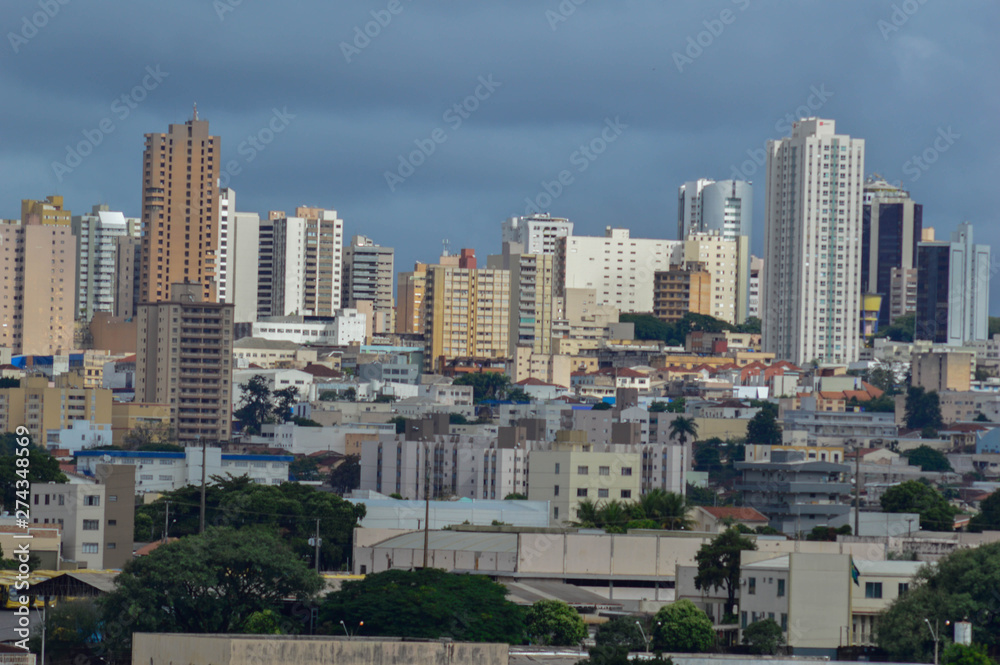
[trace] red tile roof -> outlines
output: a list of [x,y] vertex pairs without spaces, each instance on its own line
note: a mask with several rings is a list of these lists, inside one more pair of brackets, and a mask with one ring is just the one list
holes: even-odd
[[[164,544],[162,540],[150,543],[139,549],[135,551],[135,556],[143,556],[149,554],[160,546]],[[176,542],[179,539],[175,537],[170,537],[172,538],[168,538],[168,543]]]
[[768,518],[755,509],[748,507],[703,507],[701,508],[719,520],[729,518],[742,522],[767,522]]
[[301,371],[303,371],[315,377],[332,378],[341,378],[344,376],[342,372],[335,370],[324,365],[310,363]]

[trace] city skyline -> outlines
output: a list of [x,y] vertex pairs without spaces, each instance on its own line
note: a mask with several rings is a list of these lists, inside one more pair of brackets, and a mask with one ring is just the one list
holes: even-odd
[[[797,7],[792,18],[777,4],[740,2],[657,9],[645,2],[625,11],[583,4],[564,17],[558,5],[470,8],[444,15],[439,6],[406,4],[363,48],[352,45],[380,8],[305,8],[306,24],[294,20],[295,38],[282,40],[294,23],[272,10],[243,5],[178,4],[186,31],[203,38],[180,52],[157,40],[116,45],[110,35],[126,16],[65,6],[41,28],[20,30],[38,6],[21,2],[5,8],[10,65],[0,77],[23,102],[2,112],[10,133],[0,162],[14,195],[0,205],[0,217],[15,218],[17,199],[62,194],[72,211],[104,203],[130,217],[140,216],[141,136],[189,120],[194,100],[222,143],[222,184],[237,190],[240,212],[286,211],[302,204],[334,209],[345,222],[345,237],[361,233],[397,250],[396,270],[439,256],[443,237],[484,257],[499,250],[499,221],[525,212],[527,198],[551,214],[573,220],[578,235],[599,235],[606,226],[627,227],[635,237],[674,238],[676,186],[697,178],[748,178],[755,186],[753,253],[762,256],[764,141],[787,136],[791,118],[808,114],[836,119],[842,132],[867,139],[866,169],[901,185],[925,205],[925,223],[946,236],[965,220],[978,226],[983,243],[995,243],[989,187],[995,169],[989,148],[997,130],[988,123],[997,95],[967,63],[997,59],[988,28],[1000,15],[990,4],[967,10],[917,3],[914,13],[894,16],[893,4]],[[783,33],[791,20],[822,25],[839,39],[806,43]],[[443,22],[470,37],[456,46],[429,48],[426,37]],[[159,8],[126,9],[169,28],[181,19]],[[84,36],[101,47],[68,56],[65,46]],[[265,49],[248,49],[252,36],[278,34]],[[65,147],[90,142],[77,164]],[[318,94],[300,95],[307,79]],[[764,78],[750,68],[782,73]]]

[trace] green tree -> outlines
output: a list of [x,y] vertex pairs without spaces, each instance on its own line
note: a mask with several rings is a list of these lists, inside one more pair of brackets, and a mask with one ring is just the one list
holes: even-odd
[[921,386],[910,386],[907,391],[905,401],[905,421],[908,429],[921,429],[928,428],[939,429],[943,426],[938,393],[934,391],[927,391]]
[[991,494],[980,503],[980,512],[972,517],[968,527],[968,531],[977,532],[1000,530],[1000,490]]
[[902,455],[907,458],[909,464],[920,467],[922,471],[941,472],[949,472],[954,470],[944,454],[926,445],[922,445],[917,448],[904,452]]
[[652,623],[650,619],[637,615],[629,615],[627,616],[617,616],[598,626],[595,636],[595,643],[600,646],[624,647],[629,651],[645,651],[647,647],[644,635],[652,640]]
[[983,645],[994,654],[1000,649],[1000,615],[997,611],[997,591],[1000,587],[1000,543],[995,542],[972,548],[955,550],[935,563],[923,566],[910,584],[909,591],[897,598],[882,615],[876,625],[876,638],[879,646],[886,650],[891,660],[911,662],[930,662],[933,651],[933,640],[925,622],[939,625],[941,632],[945,633],[945,621],[968,617],[972,625],[972,641]]
[[[634,661],[629,658],[629,650],[626,646],[616,645],[603,645],[599,644],[588,649],[589,658],[578,661],[577,665],[633,665]],[[651,657],[642,659],[643,665],[675,665],[670,657],[665,658],[658,652]]]
[[851,535],[853,529],[848,525],[844,525],[838,528],[823,526],[815,526],[806,536],[806,541],[822,541],[835,542],[838,535]]
[[670,405],[666,402],[655,400],[649,404],[648,411],[650,413],[658,413],[667,412]]
[[453,385],[467,385],[473,387],[473,399],[475,403],[493,400],[501,401],[510,399],[509,393],[514,389],[521,390],[520,387],[512,386],[509,375],[493,372],[462,374],[453,380]]
[[591,408],[592,411],[603,411],[612,410],[613,408],[612,404],[602,401],[594,404]]
[[715,644],[715,632],[710,618],[690,600],[682,599],[671,604],[663,606],[655,615],[656,626],[653,639],[656,648],[672,652],[699,653],[709,651]]
[[528,499],[527,495],[520,493],[508,493],[504,498],[505,501],[510,500],[526,500]]
[[336,466],[330,472],[327,482],[335,492],[342,495],[360,487],[361,474],[360,455],[354,454],[347,456]]
[[282,422],[287,422],[292,419],[292,410],[294,405],[300,401],[297,388],[293,386],[288,387],[274,391],[272,397],[274,400],[274,413],[276,418]]
[[151,451],[158,450],[163,446],[178,448],[183,452],[183,448],[177,445],[176,434],[168,423],[140,423],[124,435],[121,448],[125,450],[140,450]]
[[899,392],[895,371],[888,367],[878,366],[870,369],[865,377],[866,381],[873,386],[883,391],[885,394],[890,396]]
[[1000,317],[994,317],[990,316],[992,317],[988,317],[988,334],[991,339],[995,334],[1000,334]]
[[780,445],[782,441],[782,428],[777,424],[778,409],[777,405],[766,401],[760,406],[761,410],[750,419],[747,426],[747,443],[774,445]]
[[587,637],[587,628],[582,618],[576,610],[562,601],[544,599],[536,602],[530,607],[525,617],[526,634],[532,644],[537,644],[555,646],[567,646],[579,644]]
[[631,515],[627,505],[617,500],[610,500],[603,503],[598,510],[599,520],[607,532],[612,533],[626,533],[627,524],[631,519]]
[[995,665],[994,661],[988,655],[985,648],[981,645],[967,645],[956,643],[951,643],[944,650],[941,659],[942,665]]
[[[17,507],[17,500],[27,503],[31,483],[67,483],[68,479],[59,467],[59,462],[51,454],[35,445],[27,434],[20,435],[10,432],[0,435],[0,488],[3,508],[13,514]],[[26,438],[30,439],[26,447],[18,445],[18,441]],[[27,454],[19,454],[19,450],[26,450]],[[18,460],[25,462],[19,465]]]
[[396,434],[404,434],[406,430],[406,425],[407,419],[402,416],[396,416],[391,419],[388,422],[396,424],[395,425]]
[[524,631],[524,611],[506,598],[506,588],[484,576],[447,573],[443,570],[427,568],[411,571],[391,570],[366,576],[363,580],[345,581],[339,591],[329,594],[320,605],[319,618],[323,633],[336,634],[342,631],[340,621],[350,624],[363,620],[365,635],[374,635],[438,639],[447,636],[457,641],[522,643]]
[[697,572],[695,579],[696,589],[721,588],[726,589],[728,601],[724,611],[731,612],[735,602],[735,597],[739,587],[740,569],[740,553],[745,550],[754,551],[757,547],[754,541],[742,535],[734,528],[728,528],[707,544],[702,545],[696,556]]
[[245,433],[250,434],[260,434],[262,425],[277,421],[271,401],[271,393],[266,377],[258,374],[253,376],[246,382],[239,385],[243,400],[242,406],[233,412],[233,416],[239,423]]
[[589,499],[585,499],[577,503],[577,510],[576,521],[571,521],[571,525],[583,528],[602,528],[603,524],[601,518],[598,505],[593,501]]
[[470,422],[463,414],[459,413],[449,413],[449,424],[454,425],[466,425]]
[[737,332],[747,334],[761,334],[762,330],[762,320],[756,317],[749,317],[741,324],[737,325]]
[[859,400],[854,397],[849,398],[845,404],[846,410],[850,411],[857,409],[867,412],[893,413],[895,410],[895,400],[887,394],[867,400]]
[[901,342],[910,342],[914,341],[916,314],[908,314],[906,315],[897,317],[892,324],[880,330],[876,333],[876,337],[885,337],[892,341]]
[[721,468],[722,464],[719,449],[710,445],[699,445],[694,455],[694,461],[695,471],[706,472]]
[[685,492],[687,503],[692,506],[715,506],[718,500],[718,495],[710,488],[697,486],[687,483]]
[[785,643],[783,632],[780,625],[772,619],[763,619],[755,622],[747,626],[743,633],[742,643],[748,646],[751,653],[759,655],[776,655]]
[[677,416],[669,423],[669,440],[677,439],[682,446],[687,442],[689,435],[693,440],[697,435],[698,426],[693,417]]
[[639,500],[639,506],[641,510],[641,516],[654,521],[663,529],[672,530],[692,529],[693,523],[688,517],[689,507],[685,497],[680,494],[666,491],[658,488],[654,488],[641,496]]
[[99,600],[105,626],[115,651],[127,652],[132,632],[232,633],[240,631],[252,614],[266,610],[279,611],[286,599],[309,600],[323,587],[322,579],[294,555],[275,530],[262,528],[242,529],[210,526],[204,534],[189,536],[159,547],[146,556],[130,560],[116,579],[114,591]]
[[959,511],[948,503],[939,491],[925,483],[911,480],[889,488],[879,500],[884,511],[892,513],[920,513],[920,528],[933,531],[952,531],[954,527],[954,517]]
[[318,463],[315,458],[307,457],[299,457],[291,462],[289,466],[289,472],[296,481],[301,481],[305,480],[310,481],[321,479],[318,472]]
[[[46,637],[46,660],[57,663],[62,662],[88,662],[103,649],[98,643],[102,627],[102,619],[100,609],[95,599],[61,600],[56,606],[46,611],[45,621]],[[29,646],[33,652],[39,652],[41,647],[40,631],[33,631],[37,634],[30,640]]]
[[256,611],[250,614],[243,625],[241,632],[248,634],[282,634],[282,617],[271,609],[266,609],[261,611]]

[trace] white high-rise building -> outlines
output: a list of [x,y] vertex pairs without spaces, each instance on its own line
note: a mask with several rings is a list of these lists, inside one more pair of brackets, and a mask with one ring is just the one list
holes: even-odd
[[504,221],[502,225],[502,243],[518,243],[522,245],[524,254],[555,254],[557,239],[573,235],[573,223],[567,219],[552,217],[546,214],[534,214],[529,216],[511,217]]
[[691,232],[684,241],[684,262],[701,263],[704,270],[711,274],[710,295],[710,310],[711,316],[731,324],[742,323],[747,318],[748,286],[748,275],[739,271],[741,257],[749,257],[748,236],[737,236],[733,239],[728,239],[716,232]]
[[768,142],[765,253],[762,301],[763,349],[800,365],[808,362],[846,363],[858,360],[860,339],[859,335],[861,250],[860,246],[864,172],[864,140],[836,133],[834,120],[810,118],[793,123],[792,136]]
[[230,272],[230,221],[232,213],[236,211],[236,197],[234,189],[228,188],[219,190],[219,213],[215,252],[217,265],[216,269],[218,290],[217,294],[218,302],[233,303],[231,291],[230,286],[232,279]]
[[141,226],[139,218],[125,218],[122,212],[110,211],[108,205],[95,205],[91,213],[72,217],[71,225],[72,233],[77,239],[78,252],[76,270],[77,293],[75,308],[75,319],[89,323],[95,312],[106,312],[111,313],[115,312],[116,258],[120,238],[139,238]]
[[750,276],[748,282],[749,301],[747,315],[754,318],[760,318],[760,299],[762,275],[764,262],[762,258],[751,255],[750,266]]
[[643,239],[631,238],[628,229],[607,227],[605,237],[569,236],[559,241],[556,252],[555,266],[558,297],[564,297],[567,289],[595,289],[597,304],[613,306],[621,313],[653,312],[654,275],[658,271],[667,271],[672,264],[683,262],[684,242],[677,240]]
[[258,213],[234,212],[230,213],[228,236],[232,251],[228,259],[228,281],[225,301],[234,304],[234,321],[238,323],[256,321],[258,310],[258,283],[260,251],[260,219]]
[[922,242],[918,244],[917,303],[915,337],[955,346],[960,346],[969,341],[984,341],[988,339],[989,288],[991,265],[991,246],[974,243],[973,226],[965,221],[951,235],[950,242]]
[[715,232],[720,234],[727,240],[734,240],[741,235],[749,238],[752,234],[753,191],[751,182],[736,180],[715,181],[704,178],[682,184],[678,190],[678,239],[685,239],[689,234],[697,232]]
[[305,309],[305,294],[307,274],[307,221],[300,217],[286,217],[282,212],[271,212],[268,220],[261,220],[259,227],[259,256],[257,308],[258,317],[303,314]]

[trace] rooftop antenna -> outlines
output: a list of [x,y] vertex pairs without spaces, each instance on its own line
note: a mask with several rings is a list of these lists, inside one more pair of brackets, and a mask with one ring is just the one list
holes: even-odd
[[442,256],[446,257],[450,255],[449,251],[450,247],[450,240],[446,238],[442,240],[443,251]]
[[197,103],[195,102],[194,101],[193,109],[193,120],[195,121],[199,120],[198,119]]

